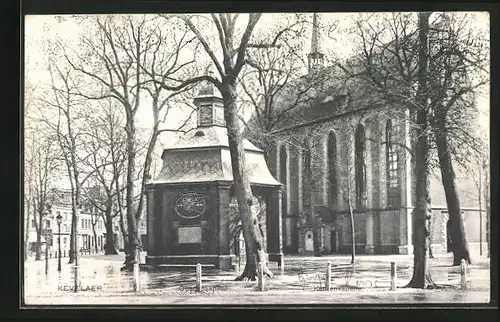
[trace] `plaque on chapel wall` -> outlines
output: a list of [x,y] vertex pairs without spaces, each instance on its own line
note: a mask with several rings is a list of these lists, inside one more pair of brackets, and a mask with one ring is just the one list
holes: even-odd
[[197,218],[205,212],[206,208],[206,202],[205,197],[201,195],[196,193],[185,193],[177,198],[175,206],[175,211],[179,216],[183,218],[190,219]]
[[201,242],[201,238],[202,232],[201,227],[197,226],[198,227],[179,227],[178,230],[178,243],[199,243]]

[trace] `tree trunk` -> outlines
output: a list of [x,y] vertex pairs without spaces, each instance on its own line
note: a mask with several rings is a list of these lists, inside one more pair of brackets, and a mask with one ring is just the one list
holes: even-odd
[[[126,191],[126,207],[127,229],[127,239],[125,243],[125,252],[126,256],[124,266],[122,269],[132,270],[133,264],[137,262],[138,256],[138,248],[140,245],[137,226],[134,203],[134,181],[136,169],[135,170],[136,142],[135,123],[133,119],[133,115],[127,115],[127,123],[126,127],[127,139],[127,176],[126,180],[127,184]],[[131,109],[127,109],[127,114],[129,114]]]
[[[433,254],[431,245],[432,243],[429,244],[429,250],[428,248],[429,254],[429,258],[431,259],[435,259],[434,255]],[[432,241],[432,227],[433,229],[432,223],[433,222],[429,221],[429,233],[431,241]]]
[[260,231],[257,214],[252,211],[253,196],[247,172],[245,170],[245,155],[242,135],[240,129],[236,103],[236,90],[234,82],[224,84],[227,90],[223,91],[224,109],[224,115],[226,123],[228,135],[228,140],[231,158],[235,192],[236,196],[243,233],[246,245],[246,265],[241,275],[236,278],[237,281],[246,280],[251,280],[256,280],[258,263],[262,263],[263,270],[265,275],[272,277],[273,275],[267,267],[262,235]]
[[417,117],[416,124],[418,127],[417,140],[415,150],[416,182],[416,204],[412,214],[413,228],[414,261],[413,274],[409,284],[405,287],[420,288],[426,288],[435,286],[429,273],[428,264],[428,251],[430,244],[430,238],[429,225],[431,217],[431,201],[429,193],[429,156],[428,119],[428,92],[427,87],[428,47],[429,19],[430,13],[419,13],[419,45],[420,43],[418,62],[418,80],[417,101],[420,106],[417,111]]
[[451,228],[451,246],[453,254],[453,266],[459,266],[463,258],[470,264],[471,263],[467,240],[466,240],[464,224],[461,212],[459,199],[455,181],[455,176],[450,153],[448,147],[445,125],[445,116],[437,115],[436,127],[436,143],[440,168],[443,187],[444,187]]
[[24,250],[24,260],[25,262],[28,258],[29,248],[29,240],[30,224],[31,204],[31,200],[27,200],[27,205],[26,210],[27,208],[27,214],[25,230]]
[[76,217],[74,213],[72,211],[72,217],[70,235],[70,244],[69,255],[69,259],[68,263],[70,264],[74,263],[75,257],[75,233]]
[[96,254],[98,251],[97,235],[97,233],[96,235],[95,226],[96,224],[93,225],[93,231],[94,243],[94,247]]
[[356,245],[355,238],[355,234],[354,215],[353,210],[351,202],[351,197],[349,194],[348,198],[347,203],[349,214],[350,225],[351,241],[352,245],[351,258],[351,264],[355,264],[355,249]]
[[39,261],[40,259],[41,261],[41,232],[42,226],[41,228],[42,222],[42,217],[41,210],[39,209],[37,209],[38,219],[38,224],[36,228],[37,237],[36,240],[36,249],[35,260]]
[[116,247],[114,238],[113,225],[113,218],[111,214],[112,212],[112,207],[107,206],[109,207],[106,208],[105,220],[106,238],[104,250],[105,251],[105,255],[114,255],[118,254]]

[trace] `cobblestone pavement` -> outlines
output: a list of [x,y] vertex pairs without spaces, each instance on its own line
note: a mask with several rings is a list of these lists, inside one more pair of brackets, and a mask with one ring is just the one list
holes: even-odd
[[[474,264],[468,267],[468,289],[464,291],[459,290],[460,280],[460,267],[450,267],[451,257],[446,254],[430,261],[431,273],[436,284],[452,287],[441,290],[429,291],[415,290],[400,288],[408,283],[411,276],[413,257],[400,255],[392,256],[379,255],[375,256],[359,255],[353,272],[349,256],[302,257],[294,256],[285,257],[284,271],[271,262],[270,268],[275,275],[273,279],[266,279],[266,291],[262,292],[257,291],[257,282],[233,282],[238,273],[234,270],[203,269],[203,289],[201,293],[194,292],[195,280],[195,268],[180,270],[168,269],[140,272],[140,292],[133,292],[133,273],[120,271],[124,256],[89,255],[81,258],[78,273],[79,277],[78,292],[74,292],[74,267],[67,263],[67,258],[63,259],[61,272],[57,272],[57,259],[49,259],[49,273],[45,275],[45,261],[29,261],[25,263],[25,275],[24,288],[26,296],[26,304],[211,304],[230,303],[234,304],[279,303],[379,303],[431,302],[446,303],[476,302],[485,303],[489,301],[489,259],[484,257],[474,259]],[[397,261],[398,290],[389,292],[391,260]],[[332,292],[324,291],[324,279],[327,262],[332,262]]]

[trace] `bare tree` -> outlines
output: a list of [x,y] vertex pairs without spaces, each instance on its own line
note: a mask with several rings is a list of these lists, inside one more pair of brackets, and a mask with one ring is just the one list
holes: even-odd
[[[317,73],[313,75],[303,75],[307,65],[302,56],[305,49],[305,27],[310,25],[302,15],[294,17],[287,14],[287,20],[260,35],[258,44],[248,45],[247,64],[242,71],[240,78],[242,93],[240,97],[241,106],[250,108],[253,112],[250,120],[246,125],[245,136],[264,150],[267,157],[273,136],[273,132],[277,126],[291,111],[312,103],[315,98],[313,93],[326,85],[328,80],[323,73]],[[286,99],[286,104],[282,103]],[[297,86],[299,82],[301,86]]]
[[[71,73],[71,69],[53,60],[56,57],[49,57],[49,70],[51,77],[51,81],[47,98],[42,98],[43,102],[56,111],[53,113],[47,113],[41,120],[49,126],[52,132],[56,136],[60,152],[59,160],[61,158],[66,166],[67,178],[70,184],[72,212],[71,238],[69,263],[74,263],[78,266],[78,229],[79,213],[81,206],[81,197],[82,187],[85,182],[90,176],[90,173],[83,177],[84,171],[82,165],[87,156],[82,153],[83,138],[84,132],[82,131],[84,115],[82,111],[83,103],[75,94],[78,90],[79,79],[75,79],[75,75]],[[56,121],[52,117],[54,113]]]
[[[150,178],[151,158],[159,131],[162,109],[172,97],[179,94],[170,92],[152,82],[142,70],[152,66],[163,76],[159,79],[166,81],[191,62],[180,62],[179,57],[183,47],[190,42],[186,37],[176,38],[172,29],[172,25],[160,26],[158,19],[143,15],[139,17],[127,16],[112,16],[98,17],[93,22],[94,34],[83,35],[81,41],[84,52],[92,58],[92,62],[79,55],[75,58],[66,53],[65,57],[74,69],[87,77],[91,83],[97,85],[97,91],[80,91],[81,96],[93,100],[113,98],[123,107],[126,118],[127,160],[125,204],[119,203],[120,210],[125,208],[127,221],[127,232],[125,269],[131,268],[133,263],[137,262],[140,239],[138,235],[138,227],[142,218],[144,203],[144,185]],[[153,130],[145,157],[141,183],[139,188],[135,182],[137,175],[137,129],[135,117],[145,93],[150,93],[154,122]],[[139,201],[134,200],[138,189]],[[117,183],[116,191],[121,191]],[[166,32],[160,31],[165,28]]]
[[[459,53],[458,46],[450,46],[452,37],[444,37],[438,23],[439,15],[432,15],[433,21],[429,20],[431,13],[418,14],[418,22],[413,13],[396,13],[385,17],[373,15],[363,19],[358,19],[354,32],[361,43],[358,53],[358,58],[340,66],[354,77],[364,81],[366,85],[375,89],[378,94],[378,99],[390,105],[406,106],[410,111],[410,118],[414,129],[411,149],[415,166],[416,188],[416,201],[414,229],[415,273],[410,285],[418,287],[432,286],[431,279],[427,278],[426,259],[429,240],[430,218],[430,197],[428,193],[428,174],[431,168],[438,165],[446,174],[447,182],[451,182],[449,179],[451,160],[442,152],[443,142],[463,141],[467,137],[462,130],[458,136],[458,129],[451,129],[459,114],[466,115],[468,109],[455,109],[458,113],[450,113],[445,123],[450,137],[443,137],[444,130],[436,128],[438,118],[443,120],[442,115],[436,119],[436,114],[444,110],[439,108],[443,101],[436,98],[444,98],[449,107],[462,99],[469,102],[466,94],[475,90],[471,83],[465,88],[443,86],[439,81],[444,81],[447,69],[449,74],[456,65],[443,57]],[[462,225],[461,218],[457,218],[456,225]],[[436,154],[438,142],[442,146]],[[457,73],[464,72],[463,68],[458,68]],[[448,195],[454,195],[450,189]],[[468,138],[467,143],[473,142]],[[474,85],[481,85],[480,81]]]
[[[257,263],[262,262],[264,272],[268,277],[273,275],[267,267],[263,244],[263,237],[259,230],[257,215],[251,208],[253,202],[251,189],[248,174],[244,171],[245,155],[242,143],[242,137],[237,102],[238,98],[237,81],[242,69],[247,62],[247,50],[254,30],[262,14],[249,14],[247,24],[239,39],[236,24],[240,14],[224,14],[212,14],[210,18],[206,16],[174,15],[163,15],[167,20],[176,18],[184,22],[189,29],[195,36],[197,41],[203,48],[218,72],[221,79],[208,75],[185,79],[179,79],[177,87],[162,83],[162,86],[170,90],[179,90],[187,86],[204,81],[212,83],[222,94],[224,109],[224,116],[228,134],[228,139],[232,165],[234,184],[240,216],[243,227],[243,233],[247,247],[245,269],[236,280],[242,280],[246,279],[255,280],[257,271]],[[196,18],[208,20],[208,28],[215,28],[219,45],[210,44],[197,25]],[[216,49],[221,51],[222,59],[216,57]]]
[[[93,184],[83,191],[86,202],[92,205],[102,217],[105,225],[106,232],[105,255],[118,254],[115,245],[113,227],[113,222],[119,213],[114,209],[118,201],[117,183],[121,176],[125,173],[126,151],[126,146],[125,133],[122,125],[123,121],[118,109],[114,105],[112,99],[109,99],[98,102],[98,106],[93,113],[94,117],[87,119],[89,124],[88,128],[86,150],[88,150],[89,157],[86,161],[88,167],[93,174],[92,179]],[[94,229],[97,218],[93,224]]]
[[432,25],[429,42],[430,51],[429,56],[429,81],[432,89],[430,94],[431,106],[433,114],[430,120],[432,126],[442,180],[449,214],[451,231],[451,244],[454,257],[453,265],[460,265],[462,258],[471,263],[464,227],[464,223],[461,215],[460,202],[455,180],[455,174],[453,162],[467,163],[467,151],[476,149],[477,139],[474,135],[471,126],[475,108],[475,93],[478,88],[488,83],[489,79],[487,70],[488,62],[488,51],[486,45],[487,39],[476,30],[471,27],[471,17],[461,17],[455,14],[443,13],[439,15],[439,22]]
[[[54,183],[54,178],[58,166],[57,157],[56,138],[48,133],[39,126],[33,129],[32,135],[26,136],[29,138],[26,143],[25,148],[25,166],[27,170],[27,175],[24,180],[29,193],[28,206],[32,209],[26,209],[33,212],[33,221],[36,231],[36,249],[35,260],[41,260],[41,244],[43,221],[49,213],[51,208],[50,190]],[[28,220],[28,225],[32,224]]]

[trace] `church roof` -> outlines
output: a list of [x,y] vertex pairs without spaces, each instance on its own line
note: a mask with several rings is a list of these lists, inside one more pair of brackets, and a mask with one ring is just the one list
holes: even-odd
[[[346,73],[342,71],[338,66],[324,67],[313,74],[306,75],[294,83],[289,85],[287,89],[283,91],[282,95],[276,99],[276,105],[273,109],[275,122],[272,127],[271,132],[279,132],[309,124],[313,122],[319,122],[342,116],[347,113],[365,109],[367,107],[376,107],[380,101],[378,98],[379,94],[371,90],[366,84],[350,79]],[[259,131],[259,123],[253,115],[248,124],[248,128],[245,132],[245,137],[254,137],[250,132],[255,131]],[[304,94],[303,88],[308,88],[309,92]],[[298,95],[302,95],[301,99]]]

